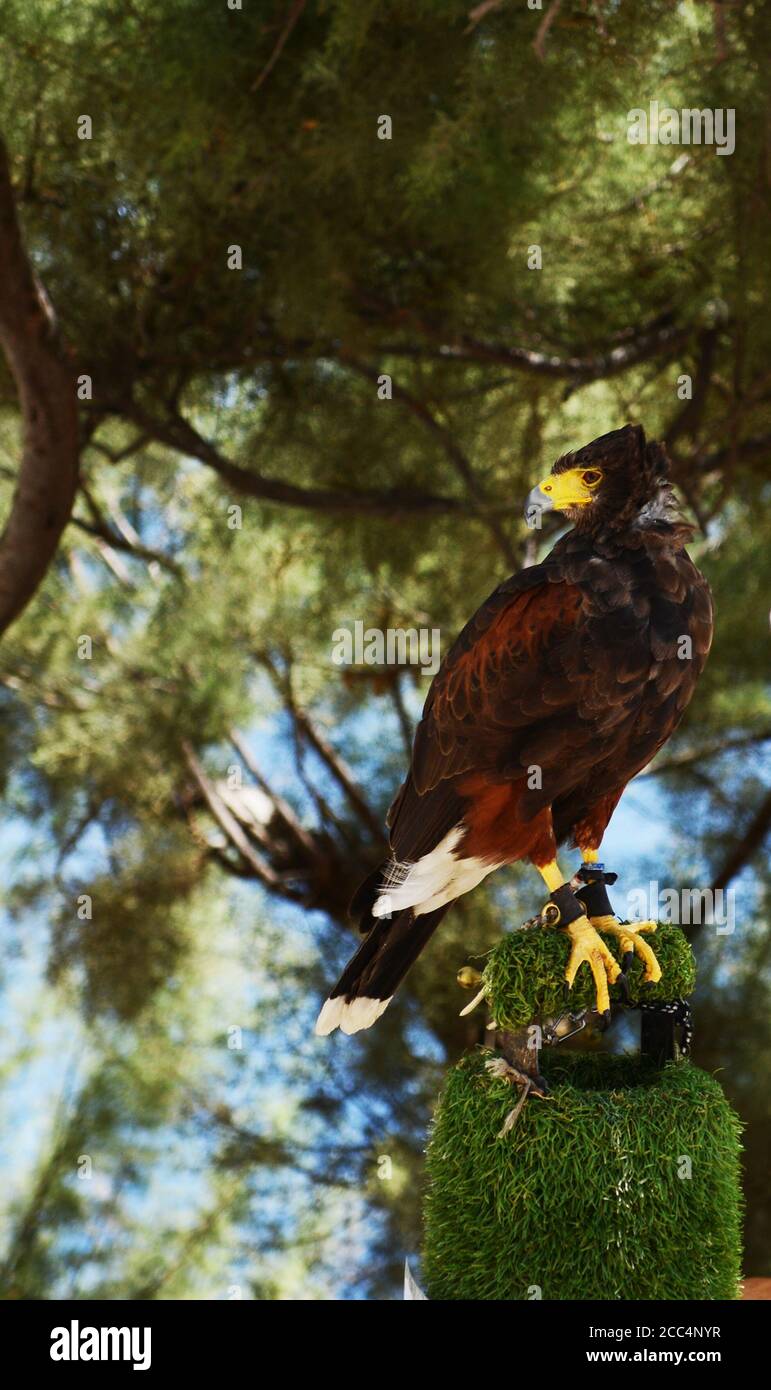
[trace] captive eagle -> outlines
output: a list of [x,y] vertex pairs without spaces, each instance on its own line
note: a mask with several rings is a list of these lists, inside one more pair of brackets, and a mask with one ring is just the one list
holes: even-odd
[[[678,514],[663,448],[629,424],[561,458],[527,498],[526,516],[532,525],[544,510],[560,511],[572,524],[543,561],[503,581],[466,624],[432,682],[416,732],[409,772],[389,811],[391,857],[363,883],[351,904],[365,937],[320,1012],[315,1031],[354,1033],[375,1023],[452,903],[497,868],[527,859],[538,869],[551,895],[544,920],[566,932],[572,944],[565,978],[570,987],[584,961],[593,972],[598,1012],[609,1011],[609,985],[624,977],[637,952],[650,982],[660,979],[660,967],[643,933],[655,930],[655,923],[622,924],[614,914],[604,885],[615,880],[598,860],[603,834],[627,783],[646,766],[675,730],[690,700],[711,646],[713,611],[709,586],[683,547],[694,531]],[[557,865],[557,846],[566,842],[581,849],[583,862],[572,887]],[[620,968],[597,931],[617,936],[623,960]]]

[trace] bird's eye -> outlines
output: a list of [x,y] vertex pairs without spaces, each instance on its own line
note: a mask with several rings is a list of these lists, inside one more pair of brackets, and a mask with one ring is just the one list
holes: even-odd
[[602,473],[598,470],[588,470],[583,473],[582,477],[583,483],[589,487],[594,487],[598,485],[602,479]]

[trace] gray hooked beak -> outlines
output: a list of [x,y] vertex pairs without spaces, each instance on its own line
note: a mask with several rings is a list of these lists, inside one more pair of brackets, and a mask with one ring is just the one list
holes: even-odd
[[525,505],[524,514],[527,525],[532,529],[541,529],[542,512],[554,510],[554,503],[551,497],[542,491],[540,485],[536,485],[529,493]]

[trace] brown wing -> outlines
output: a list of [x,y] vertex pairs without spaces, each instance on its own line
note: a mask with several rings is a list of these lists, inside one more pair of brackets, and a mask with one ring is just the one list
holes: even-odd
[[[596,759],[552,805],[555,834],[558,842],[570,836],[576,844],[593,843],[593,834],[602,833],[626,783],[650,762],[676,730],[692,697],[711,647],[714,616],[712,598],[708,583],[683,549],[677,549],[654,534],[645,538],[650,582],[637,590],[635,607],[645,617],[642,631],[649,654],[648,677],[613,738],[597,744]],[[614,655],[611,641],[609,655]]]
[[[538,768],[541,781],[520,795],[516,804],[501,802],[499,814],[530,820],[548,805],[558,813],[560,840],[599,798],[619,789],[647,762],[675,728],[689,700],[709,646],[712,612],[707,585],[684,552],[661,554],[641,550],[619,562],[601,558],[571,542],[543,564],[506,582],[481,606],[452,647],[430,689],[415,739],[410,773],[389,814],[395,857],[412,860],[432,848],[467,813],[469,797],[502,783],[521,783],[529,769]],[[695,647],[690,660],[680,660],[679,642],[690,633]]]
[[649,649],[634,651],[628,641],[618,652],[616,676],[611,683],[595,649],[598,633],[593,630],[590,605],[582,588],[561,580],[541,566],[541,575],[527,576],[528,586],[512,593],[504,585],[480,609],[458,638],[432,685],[415,738],[411,769],[389,815],[395,857],[412,860],[432,848],[464,816],[472,790],[468,775],[473,773],[476,787],[519,781],[534,764],[543,770],[541,794],[528,792],[528,814],[534,814],[574,781],[578,762],[591,763],[593,741],[608,734],[638,697],[650,663]]
[[415,790],[422,795],[447,778],[470,771],[509,771],[525,730],[576,705],[577,688],[568,680],[571,669],[575,677],[575,637],[582,613],[583,597],[580,588],[564,583],[546,584],[515,596],[491,616],[483,608],[453,648],[430,691],[416,735],[411,770]]

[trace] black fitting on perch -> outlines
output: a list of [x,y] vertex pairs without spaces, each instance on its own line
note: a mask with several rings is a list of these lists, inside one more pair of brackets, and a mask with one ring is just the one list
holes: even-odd
[[[640,1054],[652,1060],[657,1067],[661,1067],[666,1063],[689,1055],[693,1036],[692,1013],[687,1000],[681,998],[666,1002],[653,1004],[639,1002],[633,1006],[641,1011]],[[677,1027],[680,1031],[679,1044],[676,1035]]]

